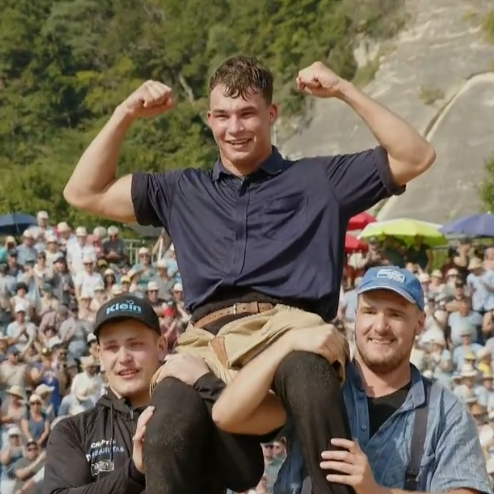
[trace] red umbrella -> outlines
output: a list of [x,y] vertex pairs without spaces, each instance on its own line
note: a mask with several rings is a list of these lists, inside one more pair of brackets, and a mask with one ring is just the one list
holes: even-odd
[[352,253],[362,251],[366,251],[368,247],[366,243],[351,235],[347,233],[346,235],[345,242],[345,252],[348,253]]
[[363,212],[351,218],[349,222],[348,231],[363,230],[368,224],[376,222],[376,219],[371,215],[365,212]]

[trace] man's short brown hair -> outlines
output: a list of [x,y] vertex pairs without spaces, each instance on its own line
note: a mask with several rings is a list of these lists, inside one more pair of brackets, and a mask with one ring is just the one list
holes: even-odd
[[211,92],[216,86],[221,85],[225,86],[225,95],[234,98],[241,97],[246,99],[251,92],[261,94],[267,104],[271,104],[273,96],[273,74],[261,61],[253,57],[243,56],[241,55],[228,58],[216,69],[209,82],[209,91]]

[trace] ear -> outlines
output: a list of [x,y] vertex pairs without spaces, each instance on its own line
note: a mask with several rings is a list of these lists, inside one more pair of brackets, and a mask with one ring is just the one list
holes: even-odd
[[159,337],[157,345],[158,345],[158,357],[161,363],[162,362],[163,362],[168,352],[168,345],[167,338],[163,335]]
[[276,105],[275,104],[271,104],[269,108],[270,125],[274,125],[278,117],[278,109]]
[[208,111],[207,114],[207,119],[208,125],[211,129],[211,121],[213,117],[212,116],[212,115],[211,111]]
[[425,324],[425,320],[426,316],[424,311],[421,311],[418,319],[415,331],[415,335],[416,337],[419,336],[423,332]]

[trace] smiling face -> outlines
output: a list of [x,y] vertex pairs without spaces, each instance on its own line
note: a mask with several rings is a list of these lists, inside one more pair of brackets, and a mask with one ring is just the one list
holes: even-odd
[[166,340],[141,323],[134,320],[129,319],[106,323],[100,331],[99,338],[99,355],[101,363],[105,370],[109,386],[118,396],[128,398],[132,401],[134,406],[141,406],[147,403],[150,382],[153,375],[159,367],[166,354]]
[[362,363],[374,373],[382,375],[389,373],[402,366],[408,366],[415,338],[422,331],[425,315],[415,306],[396,293],[389,290],[375,290],[364,293],[359,296],[355,326],[355,332],[357,352],[356,359]]
[[257,168],[271,153],[271,128],[277,117],[277,107],[272,103],[273,83],[273,77],[270,71],[255,59],[248,57],[232,57],[224,62],[215,72],[210,81],[210,109],[208,113],[208,121],[219,148],[222,161],[225,166],[235,168],[242,174],[248,174]]
[[217,85],[212,92],[210,99],[211,108],[208,114],[208,120],[214,136],[220,150],[221,157],[224,164],[231,164],[239,169],[254,164],[259,164],[271,154],[271,126],[277,115],[276,106],[267,104],[260,93],[249,92],[245,100],[242,96],[234,97],[225,96],[226,88],[222,85]]

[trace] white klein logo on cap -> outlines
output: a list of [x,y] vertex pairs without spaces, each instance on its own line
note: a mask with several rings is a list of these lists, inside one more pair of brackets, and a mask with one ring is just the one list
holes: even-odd
[[127,300],[124,302],[116,303],[106,308],[106,315],[113,313],[122,311],[129,312],[141,313],[142,311],[141,307],[135,304],[134,300]]
[[384,269],[380,269],[377,273],[376,277],[379,278],[386,278],[396,282],[403,283],[405,282],[405,278],[404,274],[398,271],[393,269],[386,268]]

